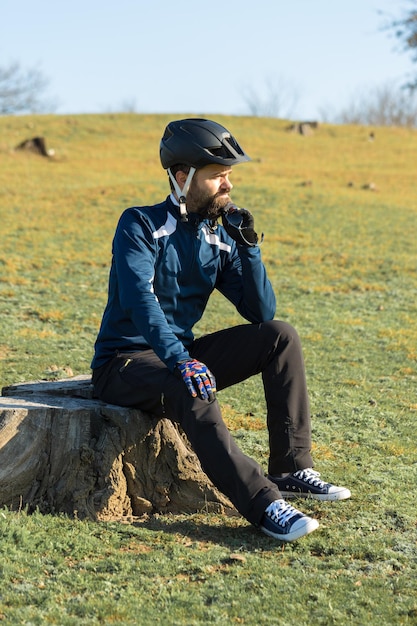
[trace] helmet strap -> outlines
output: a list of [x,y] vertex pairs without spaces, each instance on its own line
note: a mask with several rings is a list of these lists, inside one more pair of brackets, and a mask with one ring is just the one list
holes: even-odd
[[168,174],[173,186],[179,200],[180,212],[181,221],[185,222],[188,221],[186,203],[186,197],[193,177],[196,170],[197,169],[191,166],[185,182],[183,188],[181,189],[169,167],[168,170]]

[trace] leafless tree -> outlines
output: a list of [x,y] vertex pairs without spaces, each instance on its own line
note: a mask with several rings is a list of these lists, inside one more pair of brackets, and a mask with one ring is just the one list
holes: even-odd
[[120,105],[120,112],[125,113],[136,113],[137,111],[137,106],[136,99],[134,98],[127,98],[122,101]]
[[[401,51],[411,53],[411,58],[413,63],[417,63],[417,0],[408,0],[409,9],[404,8],[402,16],[396,19],[381,12],[379,13],[384,17],[385,23],[381,28],[395,35],[401,44]],[[412,90],[417,89],[417,74],[406,83],[405,87]]]
[[136,100],[133,96],[129,98],[126,98],[120,101],[120,103],[116,105],[109,105],[103,108],[103,112],[108,113],[137,113],[138,109]]
[[298,99],[298,94],[297,90],[282,78],[267,78],[264,84],[264,88],[260,91],[252,85],[247,85],[242,88],[241,93],[244,101],[249,111],[250,115],[257,117],[274,117],[291,118],[294,114]]
[[413,127],[417,126],[417,93],[404,88],[394,83],[388,83],[372,89],[362,90],[356,94],[346,106],[338,112],[331,114],[321,111],[321,120],[333,123],[384,126],[396,126]]
[[[413,127],[417,127],[417,75],[408,79],[396,82],[390,82],[374,88],[364,88],[355,94],[343,109],[335,113],[323,110],[319,113],[322,120],[334,123]],[[381,29],[388,32],[400,42],[402,51],[412,53],[412,61],[417,64],[417,0],[408,0],[408,11],[404,5],[402,17],[395,18],[392,12],[388,13],[381,11],[379,13],[384,22]]]
[[36,68],[23,69],[19,62],[12,62],[6,66],[0,66],[0,115],[10,115],[18,113],[32,113],[51,112],[55,109],[55,105],[52,101],[48,101],[44,98],[44,94],[49,82],[44,76],[40,70]]

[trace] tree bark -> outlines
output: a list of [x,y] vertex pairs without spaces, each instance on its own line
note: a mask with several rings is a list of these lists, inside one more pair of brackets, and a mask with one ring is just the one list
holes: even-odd
[[212,484],[202,470],[199,462],[181,428],[167,419],[156,419],[140,410],[109,405],[93,399],[90,377],[82,376],[61,381],[26,383],[3,388],[0,400],[0,505],[16,509],[22,507],[47,513],[61,512],[81,518],[109,520],[155,512],[189,513],[203,510],[223,512],[233,511],[232,505]]

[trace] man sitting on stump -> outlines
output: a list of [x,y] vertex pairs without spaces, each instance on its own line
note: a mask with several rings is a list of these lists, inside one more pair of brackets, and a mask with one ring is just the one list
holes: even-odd
[[[233,205],[230,196],[232,166],[251,160],[228,130],[216,122],[203,119],[185,119],[169,123],[160,142],[160,160],[169,177],[172,194],[155,206],[131,207],[122,214],[115,233],[107,304],[96,343],[92,367],[95,392],[102,401],[118,405],[134,407],[179,423],[186,434],[207,476],[246,519],[268,535],[283,541],[293,541],[315,530],[319,524],[286,502],[285,497],[309,497],[321,500],[342,500],[350,497],[350,490],[323,481],[318,472],[312,469],[310,413],[301,345],[296,331],[288,323],[274,320],[276,305],[274,293],[262,262],[252,214]],[[238,448],[223,420],[216,392],[260,373],[262,377],[266,403],[270,450],[268,473]],[[193,327],[201,318],[209,298],[215,287],[229,300],[248,323],[225,329],[194,339]]]

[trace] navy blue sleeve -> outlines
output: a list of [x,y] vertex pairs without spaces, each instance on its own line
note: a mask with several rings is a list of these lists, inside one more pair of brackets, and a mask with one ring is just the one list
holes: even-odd
[[238,312],[251,323],[259,323],[274,319],[276,308],[276,299],[264,265],[261,258],[261,254],[259,246],[249,247],[237,246],[231,239],[232,245],[231,252],[227,262],[223,268],[221,275],[216,286],[221,293],[234,304]]
[[122,215],[117,228],[113,244],[114,261],[118,279],[120,303],[123,309],[133,322],[138,332],[164,363],[172,370],[178,361],[189,357],[188,351],[170,328],[164,313],[154,292],[154,276],[157,251],[154,239],[152,235],[152,225],[147,222],[144,216],[140,221],[128,211]]

